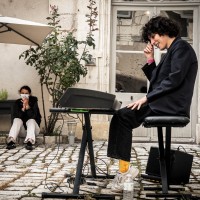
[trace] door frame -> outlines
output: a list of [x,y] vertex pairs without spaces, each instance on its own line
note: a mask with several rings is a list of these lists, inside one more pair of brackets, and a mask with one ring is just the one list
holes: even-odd
[[[199,57],[199,37],[198,35],[199,27],[197,26],[199,19],[200,2],[198,3],[193,3],[189,2],[185,3],[179,2],[181,3],[169,3],[165,6],[163,6],[163,2],[159,6],[159,3],[154,4],[146,2],[147,3],[138,3],[136,4],[132,2],[127,3],[123,2],[112,3],[111,19],[112,23],[111,34],[111,58],[110,85],[109,85],[111,93],[116,94],[117,98],[121,99],[120,95],[123,95],[128,102],[128,96],[132,95],[134,100],[143,96],[144,96],[144,93],[115,93],[116,71],[116,41],[115,37],[116,31],[116,22],[117,10],[131,10],[135,11],[140,10],[151,10],[151,13],[158,14],[162,10],[193,10],[193,47],[198,57]],[[195,142],[196,138],[196,128],[198,112],[197,108],[198,102],[198,96],[197,98],[198,90],[198,77],[197,75],[191,107],[191,121],[187,128],[183,128],[187,130],[185,131],[190,131],[190,137],[182,138],[178,137],[176,138],[172,138],[173,141],[180,142]],[[145,140],[146,141],[152,141],[157,140],[157,135],[153,134],[156,132],[152,129],[139,128],[139,132],[137,130],[133,130],[133,133],[136,132],[144,134],[143,137],[133,135],[133,139],[141,141]],[[182,129],[177,130],[182,132]],[[123,103],[122,106],[126,106]],[[152,15],[149,16],[152,17]]]

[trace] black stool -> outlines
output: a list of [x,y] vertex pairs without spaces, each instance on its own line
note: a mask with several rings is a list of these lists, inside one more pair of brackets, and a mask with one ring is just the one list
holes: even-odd
[[[143,126],[147,128],[156,127],[157,129],[158,137],[159,153],[160,173],[160,179],[162,186],[161,191],[162,189],[162,193],[147,193],[146,196],[149,197],[179,197],[184,195],[182,194],[178,193],[169,194],[168,192],[169,188],[170,176],[170,162],[171,142],[171,128],[174,127],[183,127],[187,125],[190,121],[188,117],[180,116],[149,116],[144,119]],[[166,129],[165,147],[164,148],[163,131],[163,127],[167,128]],[[147,175],[142,175],[142,177],[152,179],[152,177]],[[158,190],[160,188],[154,188],[154,190]],[[159,180],[158,176],[156,180]],[[144,189],[148,190],[148,187]]]

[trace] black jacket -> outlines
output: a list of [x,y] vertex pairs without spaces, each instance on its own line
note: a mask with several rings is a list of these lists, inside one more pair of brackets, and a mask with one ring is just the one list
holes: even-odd
[[197,71],[198,66],[196,54],[190,44],[180,38],[176,38],[171,45],[167,52],[163,57],[160,62],[157,66],[153,63],[149,65],[146,64],[143,68],[143,70],[150,82],[149,90],[147,96],[148,102],[150,107],[155,113],[169,115],[179,115],[190,116],[190,108]]
[[30,109],[23,111],[22,112],[23,102],[22,104],[21,99],[17,99],[15,103],[14,112],[14,118],[18,118],[22,119],[25,129],[26,127],[26,122],[30,119],[35,119],[38,125],[40,126],[41,120],[40,109],[39,111],[38,102],[37,104],[38,100],[37,97],[33,96],[30,96],[29,99],[29,103]]

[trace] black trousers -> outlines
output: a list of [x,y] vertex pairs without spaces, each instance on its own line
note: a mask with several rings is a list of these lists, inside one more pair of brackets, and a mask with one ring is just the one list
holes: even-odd
[[145,117],[152,115],[155,115],[148,105],[145,105],[140,108],[140,110],[131,110],[130,108],[126,108],[126,107],[119,110],[113,115],[110,125],[108,143],[107,156],[110,157],[127,161],[130,161],[131,156],[132,138],[132,129],[139,127],[143,121]]

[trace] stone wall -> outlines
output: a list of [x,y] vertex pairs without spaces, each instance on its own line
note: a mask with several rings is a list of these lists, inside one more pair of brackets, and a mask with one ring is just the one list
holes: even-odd
[[[61,17],[60,25],[67,30],[77,29],[76,33],[77,39],[85,39],[88,28],[86,21],[85,15],[88,11],[87,6],[89,1],[81,0],[36,0],[0,0],[0,14],[4,16],[14,17],[18,18],[47,24],[46,16],[48,18],[50,10],[50,5],[54,5],[58,6]],[[23,59],[19,60],[19,55],[29,47],[24,45],[4,44],[0,44],[0,53],[1,57],[0,64],[1,68],[0,79],[0,89],[3,88],[8,90],[8,99],[17,99],[19,96],[18,91],[21,86],[26,84],[30,86],[32,90],[32,94],[38,97],[39,101],[39,106],[42,114],[41,92],[40,89],[39,78],[34,68],[26,65]],[[99,14],[97,25],[99,30],[94,33],[96,44],[95,50],[91,50],[91,52],[94,56],[94,65],[88,66],[88,73],[86,77],[81,79],[77,87],[81,87],[91,89],[109,92],[109,69],[110,27],[109,25],[111,0],[107,1],[103,0],[96,0]],[[99,138],[103,137],[107,139],[107,131],[109,122],[107,116],[99,116],[97,115],[92,117],[94,129],[94,134]],[[10,116],[4,115],[6,116],[0,115],[0,127],[1,131],[8,131],[11,125],[10,120]],[[45,103],[47,115],[51,106],[50,97],[45,90]],[[81,124],[78,123],[77,134],[81,136],[82,135]],[[41,128],[44,127],[44,119],[41,124]]]

